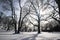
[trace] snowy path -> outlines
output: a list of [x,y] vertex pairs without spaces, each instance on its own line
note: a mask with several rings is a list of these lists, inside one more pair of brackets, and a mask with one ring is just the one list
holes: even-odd
[[60,38],[60,33],[56,33],[52,32],[54,33],[42,32],[41,34],[37,34],[37,32],[22,32],[19,34],[13,34],[13,32],[0,32],[0,40],[59,40]]

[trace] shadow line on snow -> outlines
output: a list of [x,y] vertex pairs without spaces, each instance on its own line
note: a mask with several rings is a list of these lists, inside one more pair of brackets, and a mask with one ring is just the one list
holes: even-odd
[[38,33],[30,37],[27,37],[20,40],[37,40],[35,39],[38,35]]

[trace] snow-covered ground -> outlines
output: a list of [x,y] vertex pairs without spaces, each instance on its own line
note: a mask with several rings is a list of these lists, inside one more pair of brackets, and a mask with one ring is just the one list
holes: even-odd
[[60,32],[55,33],[57,32],[41,32],[41,34],[37,34],[37,32],[22,32],[19,34],[13,34],[13,32],[0,32],[0,40],[60,40]]

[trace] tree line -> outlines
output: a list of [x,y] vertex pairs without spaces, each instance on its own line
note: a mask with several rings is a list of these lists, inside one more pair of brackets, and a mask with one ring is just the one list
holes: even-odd
[[[2,6],[3,7],[3,11],[5,10],[12,11],[10,12],[11,13],[11,19],[8,18],[8,20],[11,20],[9,22],[7,22],[8,27],[7,30],[9,30],[9,25],[10,25],[10,23],[12,24],[12,28],[14,26],[15,33],[20,33],[21,30],[24,24],[27,26],[26,24],[27,22],[24,21],[28,20],[29,24],[33,25],[35,27],[36,26],[38,30],[38,33],[40,33],[41,30],[41,27],[40,27],[40,18],[42,17],[40,16],[41,11],[43,9],[42,13],[44,10],[47,9],[48,6],[51,6],[54,9],[53,11],[55,12],[52,12],[52,14],[51,15],[50,14],[48,18],[50,17],[54,19],[58,22],[60,23],[60,20],[57,20],[60,19],[60,4],[59,4],[60,1],[59,0],[56,0],[52,2],[56,2],[57,5],[59,6],[57,8],[55,8],[56,7],[50,4],[49,2],[51,1],[47,0],[46,3],[44,3],[45,1],[44,0],[27,0],[23,6],[22,6],[22,2],[21,2],[22,0],[17,0],[17,2],[19,6],[19,8],[17,8],[15,7],[16,5],[14,4],[15,1],[14,0],[0,0],[0,2],[2,2],[3,4],[6,4]],[[56,12],[58,12],[59,18],[58,19],[54,17],[56,17],[55,14],[57,14]],[[18,18],[18,15],[16,15],[17,13],[16,13],[16,10],[19,10],[19,18]],[[37,23],[35,24],[32,22],[32,19],[35,20]],[[1,12],[1,15],[0,18],[1,20],[0,21],[3,20],[1,19],[2,13],[4,13],[4,12]],[[56,10],[58,8],[59,9],[59,11]],[[35,18],[33,17],[34,14]],[[47,6],[45,7],[46,4]],[[31,20],[30,18],[32,18]],[[48,20],[47,18],[46,20]],[[29,17],[31,17],[29,18]],[[55,11],[56,11],[56,12]],[[8,13],[9,14],[9,13]],[[4,19],[5,20],[5,19]]]

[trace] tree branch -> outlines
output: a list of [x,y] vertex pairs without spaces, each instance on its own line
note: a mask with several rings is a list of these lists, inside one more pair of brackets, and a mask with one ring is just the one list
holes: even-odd
[[30,15],[30,17],[36,20],[37,22],[38,20],[34,18]]

